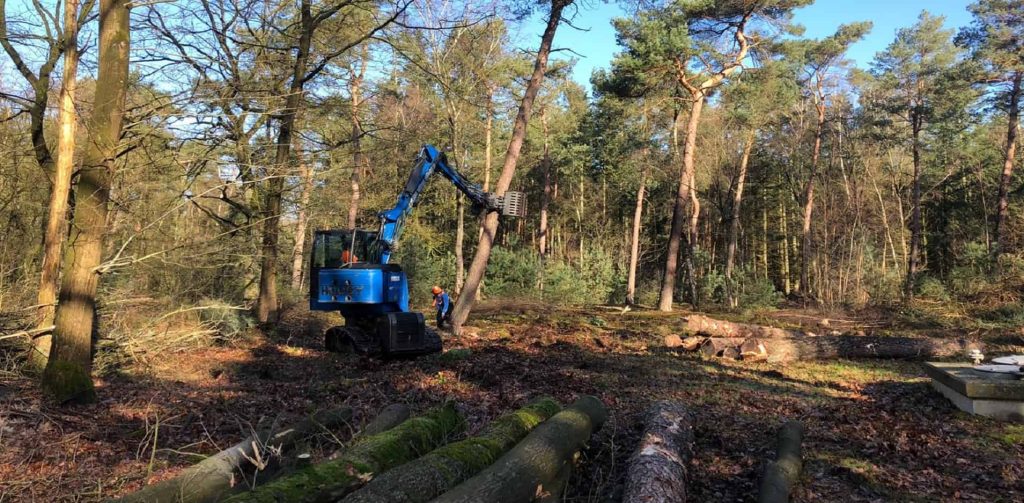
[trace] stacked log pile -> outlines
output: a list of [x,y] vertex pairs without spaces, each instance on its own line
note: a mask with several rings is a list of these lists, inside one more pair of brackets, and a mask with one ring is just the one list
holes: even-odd
[[677,335],[665,336],[665,346],[672,350],[693,352],[698,350],[704,357],[751,361],[786,362],[809,360],[874,358],[919,360],[964,357],[973,349],[981,349],[980,343],[958,338],[945,339],[924,337],[871,336],[858,332],[844,332],[833,331],[826,335],[820,335],[810,332],[715,320],[702,315],[694,315],[687,318],[687,328],[694,335],[683,338]]

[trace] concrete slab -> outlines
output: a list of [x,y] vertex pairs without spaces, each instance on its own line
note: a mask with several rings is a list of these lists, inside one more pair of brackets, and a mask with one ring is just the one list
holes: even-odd
[[1024,381],[1012,375],[975,371],[972,364],[962,363],[928,362],[924,364],[926,372],[932,379],[932,385],[960,409],[966,412],[1007,421],[1024,422]]

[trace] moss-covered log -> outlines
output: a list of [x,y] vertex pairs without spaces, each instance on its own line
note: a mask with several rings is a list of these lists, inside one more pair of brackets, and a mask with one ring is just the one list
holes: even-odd
[[210,503],[219,501],[256,480],[267,476],[262,467],[257,467],[250,461],[256,459],[271,460],[270,451],[286,452],[298,442],[324,429],[330,430],[351,420],[352,410],[346,407],[319,412],[290,428],[275,431],[271,434],[251,437],[184,470],[176,477],[148,486],[117,501],[124,503]]
[[628,463],[626,485],[622,503],[673,502],[686,502],[687,464],[692,454],[694,437],[692,415],[681,402],[661,401],[655,403],[647,412],[645,429],[638,446]]
[[800,422],[788,421],[782,425],[778,433],[776,459],[766,463],[761,480],[758,498],[758,503],[785,503],[789,501],[792,488],[798,482],[802,468],[802,450],[801,443],[804,430]]
[[237,495],[227,501],[231,502],[292,503],[337,501],[369,480],[377,474],[416,458],[444,444],[464,427],[464,421],[451,403],[420,416],[410,419],[391,430],[361,439],[336,459],[307,467],[289,476],[281,478],[249,492]]
[[422,457],[391,470],[377,477],[373,481],[344,499],[344,503],[374,503],[378,502],[411,503],[427,502],[449,490],[489,466],[524,437],[535,427],[559,411],[560,405],[551,398],[542,398],[514,412],[502,416],[491,423],[478,435],[461,441],[443,446]]
[[607,410],[600,400],[591,396],[584,396],[537,427],[511,450],[482,472],[434,500],[437,503],[519,503],[531,501],[539,494],[549,492],[548,488],[555,486],[566,465],[572,462],[573,454],[581,449],[593,432],[607,420]]

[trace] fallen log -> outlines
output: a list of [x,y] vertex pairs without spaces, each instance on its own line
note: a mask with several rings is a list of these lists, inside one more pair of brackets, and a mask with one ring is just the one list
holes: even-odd
[[957,357],[965,355],[973,348],[981,349],[980,344],[960,339],[947,339],[916,337],[900,337],[836,335],[814,337],[763,339],[758,341],[765,346],[768,362],[784,362],[844,358],[924,359]]
[[778,433],[776,455],[775,460],[767,461],[762,475],[758,497],[758,503],[788,503],[793,486],[798,482],[802,468],[802,450],[801,443],[804,431],[801,423],[794,421],[788,421],[782,425]]
[[357,442],[336,459],[309,466],[289,476],[280,478],[249,492],[237,495],[226,501],[271,503],[288,502],[332,502],[340,499],[372,478],[374,475],[409,461],[441,445],[464,427],[464,421],[450,402],[444,406],[432,410],[422,416],[410,419],[391,430],[367,437]]
[[699,348],[705,337],[699,336],[694,336],[683,338],[675,334],[671,334],[664,337],[665,346],[670,349],[681,349],[685,351],[693,351]]
[[579,453],[577,452],[572,457],[573,461],[565,464],[554,480],[543,485],[539,488],[538,493],[532,503],[558,503],[562,501],[562,496],[568,484],[573,470],[574,462]]
[[531,501],[557,483],[558,476],[572,460],[573,455],[582,448],[593,432],[606,421],[608,414],[604,405],[597,397],[583,396],[566,409],[539,425],[518,444],[485,470],[435,499],[434,503],[476,503],[480,502],[497,503],[519,503]]
[[706,337],[700,346],[700,351],[702,355],[708,358],[722,356],[726,349],[731,348],[737,348],[746,340],[742,338],[726,337]]
[[369,483],[344,499],[344,503],[374,503],[379,502],[414,503],[427,502],[475,475],[493,463],[537,426],[559,411],[560,405],[551,398],[542,398],[516,411],[502,416],[495,420],[476,436],[438,448],[422,457],[388,471],[376,477]]
[[694,437],[692,416],[683,404],[670,401],[658,401],[647,411],[645,423],[645,430],[638,446],[628,462],[627,472],[623,503],[685,502],[687,495],[687,463],[692,454]]
[[702,315],[694,314],[686,317],[686,330],[695,334],[713,337],[738,337],[743,338],[754,337],[765,338],[788,337],[799,337],[809,335],[808,333],[798,330],[792,330],[753,324],[739,323],[715,319]]
[[246,483],[267,476],[264,470],[274,453],[280,454],[289,450],[297,443],[317,432],[332,429],[351,420],[352,408],[343,407],[316,413],[294,426],[266,435],[252,436],[182,471],[178,476],[149,486],[115,501],[123,503],[197,503],[216,502],[244,487]]

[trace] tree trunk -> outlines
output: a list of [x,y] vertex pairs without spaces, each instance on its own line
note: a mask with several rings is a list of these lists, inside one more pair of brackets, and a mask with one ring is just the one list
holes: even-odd
[[917,112],[912,112],[913,145],[912,143],[913,160],[912,205],[910,226],[911,234],[907,263],[907,270],[904,288],[904,297],[908,303],[913,301],[916,276],[918,265],[918,258],[921,240],[921,210],[920,206],[921,198],[921,169],[920,148],[921,118]]
[[804,429],[801,423],[794,421],[788,421],[781,426],[778,434],[776,454],[775,460],[767,462],[762,475],[758,497],[758,503],[788,503],[793,486],[798,482],[802,468],[802,450],[801,445]]
[[783,293],[788,296],[791,291],[791,278],[789,249],[788,220],[786,209],[785,201],[780,201],[779,208],[780,217],[779,222],[779,229],[782,239],[780,245],[780,274],[782,282]]
[[1013,168],[1015,163],[1017,138],[1020,120],[1019,111],[1022,82],[1024,78],[1024,71],[1019,71],[1015,73],[1009,98],[1008,125],[1004,154],[1004,164],[1000,179],[994,236],[995,242],[993,262],[998,269],[999,254],[1006,250],[1006,226],[1009,207],[1009,190],[1011,185]]
[[457,220],[455,241],[454,245],[455,249],[455,257],[456,261],[455,265],[456,271],[456,275],[454,289],[456,296],[460,296],[464,283],[465,271],[464,250],[464,240],[465,208],[464,197],[461,193],[456,195],[456,206]]
[[296,116],[303,100],[303,88],[313,32],[316,26],[311,10],[311,0],[302,0],[300,8],[301,31],[289,89],[284,108],[281,114],[274,163],[267,182],[264,213],[260,286],[257,308],[257,318],[260,323],[275,323],[278,317],[277,282],[277,267],[279,232],[281,205],[285,173],[290,159],[291,145]]
[[382,474],[345,499],[345,503],[370,503],[383,502],[408,503],[424,503],[439,496],[488,467],[526,436],[530,431],[559,411],[559,404],[548,397],[534,402],[519,410],[502,416],[491,423],[478,435],[461,441],[443,446],[411,462]]
[[434,500],[435,503],[516,503],[533,500],[536,495],[545,492],[549,486],[557,481],[559,475],[567,464],[571,463],[573,454],[582,448],[593,432],[606,421],[608,413],[603,403],[595,397],[585,395],[569,407],[538,426],[510,451],[480,473]]
[[815,134],[815,141],[812,156],[811,170],[805,188],[804,195],[801,234],[802,239],[800,280],[799,289],[802,294],[806,296],[811,295],[809,275],[812,247],[811,227],[814,204],[814,186],[818,171],[823,130],[825,119],[825,98],[821,90],[821,81],[819,77],[818,84],[818,90],[815,95],[816,101],[817,120]]
[[757,339],[766,348],[769,362],[785,362],[844,358],[845,359],[872,358],[922,360],[933,358],[965,357],[971,349],[980,348],[978,343],[957,339],[845,335],[831,335],[829,336]]
[[89,143],[84,156],[77,186],[74,222],[65,261],[57,311],[51,353],[42,377],[42,386],[46,394],[57,402],[90,401],[95,397],[91,375],[92,353],[92,336],[95,312],[95,301],[106,223],[111,175],[117,155],[124,114],[128,75],[130,45],[129,2],[125,0],[101,0],[99,28],[99,67]]
[[637,191],[636,201],[631,234],[626,299],[626,305],[635,305],[636,276],[639,257],[639,245],[642,221],[643,206],[648,170],[646,164],[641,173],[640,184]]
[[[515,172],[516,165],[527,133],[526,129],[535,99],[543,80],[552,43],[560,21],[563,9],[572,2],[565,0],[554,0],[538,51],[533,72],[527,86],[515,120],[509,145],[505,157],[503,168],[494,191],[498,196],[503,195],[508,190]],[[497,234],[499,214],[494,211],[484,217],[483,232],[472,262],[468,272],[464,295],[460,296],[454,308],[451,318],[455,333],[459,333],[463,324],[467,321],[470,312],[476,300],[477,293],[484,276],[494,240]]]
[[421,453],[428,452],[444,443],[463,429],[464,421],[451,403],[423,415],[406,421],[393,429],[361,439],[336,459],[313,465],[248,492],[231,497],[227,502],[258,502],[262,503],[293,502],[333,502],[339,500],[376,475],[417,458]]
[[727,280],[730,306],[735,308],[738,304],[732,281],[732,276],[734,268],[736,250],[739,236],[739,227],[741,212],[741,203],[749,158],[754,142],[756,132],[751,132],[746,141],[740,161],[739,170],[736,180],[732,203],[725,275]]
[[680,248],[685,220],[685,209],[690,198],[691,184],[694,172],[694,153],[700,117],[705,98],[703,92],[698,91],[693,100],[688,121],[683,151],[683,163],[674,206],[665,267],[659,301],[659,310],[664,311],[672,310]]
[[313,170],[306,162],[300,143],[295,141],[295,150],[299,168],[299,172],[302,185],[298,207],[295,231],[295,240],[293,250],[293,258],[291,274],[291,285],[293,290],[298,291],[302,288],[305,259],[305,242],[309,215],[308,208],[313,186]]
[[542,124],[543,138],[543,153],[541,162],[543,171],[543,189],[540,212],[538,245],[539,255],[543,258],[547,253],[548,221],[548,214],[551,192],[551,163],[549,150],[548,131],[546,113],[545,109],[542,107],[540,114]]
[[743,344],[744,339],[740,337],[709,337],[704,339],[699,348],[702,355],[707,358],[724,356],[726,351],[735,350],[736,356],[739,354],[738,348]]
[[346,407],[318,413],[290,428],[283,429],[266,436],[249,437],[235,445],[181,471],[177,476],[146,487],[115,501],[119,503],[216,503],[245,487],[272,476],[272,472],[282,468],[278,462],[272,467],[254,465],[253,460],[265,462],[274,460],[308,437],[347,424],[352,419],[352,410]]
[[361,199],[361,182],[365,166],[365,161],[361,147],[361,140],[363,133],[360,116],[361,94],[361,87],[367,64],[368,56],[364,53],[361,60],[359,72],[353,69],[349,85],[351,101],[351,112],[352,128],[350,137],[353,151],[353,169],[350,181],[351,187],[351,194],[348,212],[347,227],[351,229],[357,229],[359,207]]
[[[77,124],[77,113],[75,109],[75,100],[79,54],[77,45],[79,0],[66,0],[64,7],[64,63],[58,122],[57,156],[48,207],[48,213],[43,245],[43,258],[36,304],[40,306],[38,328],[54,325],[54,318],[62,248],[67,229],[67,214],[69,210],[69,197],[74,166]],[[51,335],[47,334],[34,338],[30,361],[37,370],[44,370],[51,346]]]
[[623,503],[648,503],[652,502],[681,503],[687,501],[687,465],[692,454],[694,438],[692,416],[685,406],[678,402],[658,401],[646,413],[645,430],[637,447],[628,463]]

